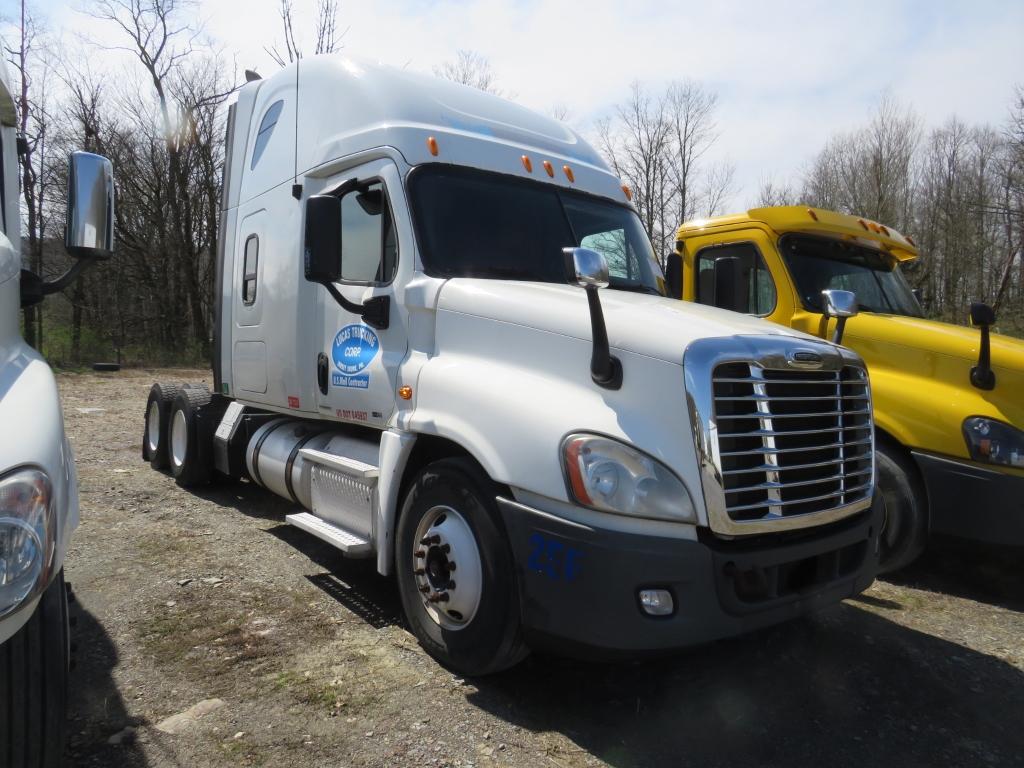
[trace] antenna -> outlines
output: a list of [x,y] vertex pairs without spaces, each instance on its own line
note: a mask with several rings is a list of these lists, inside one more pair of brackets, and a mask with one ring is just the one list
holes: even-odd
[[301,57],[297,52],[295,64],[296,76],[296,88],[294,118],[294,146],[293,175],[292,196],[297,200],[301,200],[303,189],[302,185],[297,182],[298,131],[299,115],[299,69]]

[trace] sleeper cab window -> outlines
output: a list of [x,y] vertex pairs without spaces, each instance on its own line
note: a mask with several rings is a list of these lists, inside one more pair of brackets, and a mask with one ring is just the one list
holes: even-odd
[[255,303],[257,287],[259,241],[257,235],[253,234],[248,237],[245,244],[242,283],[242,298],[244,306],[251,306]]
[[753,243],[743,242],[705,248],[697,253],[696,301],[700,303],[716,307],[714,265],[717,260],[724,257],[737,257],[740,261],[743,287],[745,291],[745,297],[741,301],[745,308],[740,310],[750,315],[765,316],[773,312],[776,304],[776,289],[771,275],[759,251]]
[[271,105],[264,114],[256,138],[250,166],[250,171],[255,168],[263,153],[277,123],[283,108],[283,100],[278,100]]
[[346,282],[363,283],[386,283],[391,281],[394,275],[397,258],[396,237],[388,201],[382,182],[374,182],[344,195],[342,199],[342,280]]

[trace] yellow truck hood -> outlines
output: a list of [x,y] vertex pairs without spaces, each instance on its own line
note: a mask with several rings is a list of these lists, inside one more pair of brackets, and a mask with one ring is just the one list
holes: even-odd
[[988,392],[970,385],[970,370],[977,362],[980,334],[978,330],[930,320],[872,313],[862,313],[848,321],[843,343],[861,354],[868,366],[874,390],[877,423],[907,445],[925,447],[954,455],[967,455],[960,436],[960,424],[964,418],[974,415],[989,416],[1024,429],[1024,341],[996,334],[991,334],[991,358],[997,386]]

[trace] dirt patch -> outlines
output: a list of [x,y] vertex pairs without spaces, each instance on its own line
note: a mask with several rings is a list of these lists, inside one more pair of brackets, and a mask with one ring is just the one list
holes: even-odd
[[[463,681],[429,659],[401,626],[397,588],[367,561],[347,561],[326,545],[282,523],[290,505],[248,484],[218,484],[198,494],[184,491],[140,460],[144,401],[153,379],[209,381],[208,372],[164,370],[60,375],[65,414],[80,471],[82,516],[65,568],[77,596],[76,654],[67,763],[76,766],[469,766],[830,765],[1016,765],[1024,754],[1024,588],[1018,556],[969,549],[935,550],[897,580],[879,582],[863,596],[807,619],[659,660],[627,665],[597,665],[534,657],[510,673],[480,680]],[[211,698],[226,702],[173,735],[156,730],[155,724]]]

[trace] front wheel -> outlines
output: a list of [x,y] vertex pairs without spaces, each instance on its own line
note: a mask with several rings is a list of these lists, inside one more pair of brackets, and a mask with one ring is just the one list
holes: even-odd
[[16,768],[56,768],[61,765],[64,741],[66,700],[69,665],[69,637],[67,603],[64,579],[62,570],[43,594],[33,614],[19,631],[0,646],[0,765]]
[[418,473],[405,499],[398,524],[396,540],[396,569],[404,612],[410,628],[426,651],[444,664],[466,675],[485,675],[513,666],[528,654],[522,640],[512,556],[500,523],[493,483],[472,460],[451,457],[430,464]]
[[879,443],[876,452],[877,482],[885,511],[880,539],[880,573],[891,573],[908,565],[920,555],[926,544],[928,529],[925,495],[916,471],[909,459],[898,450]]

